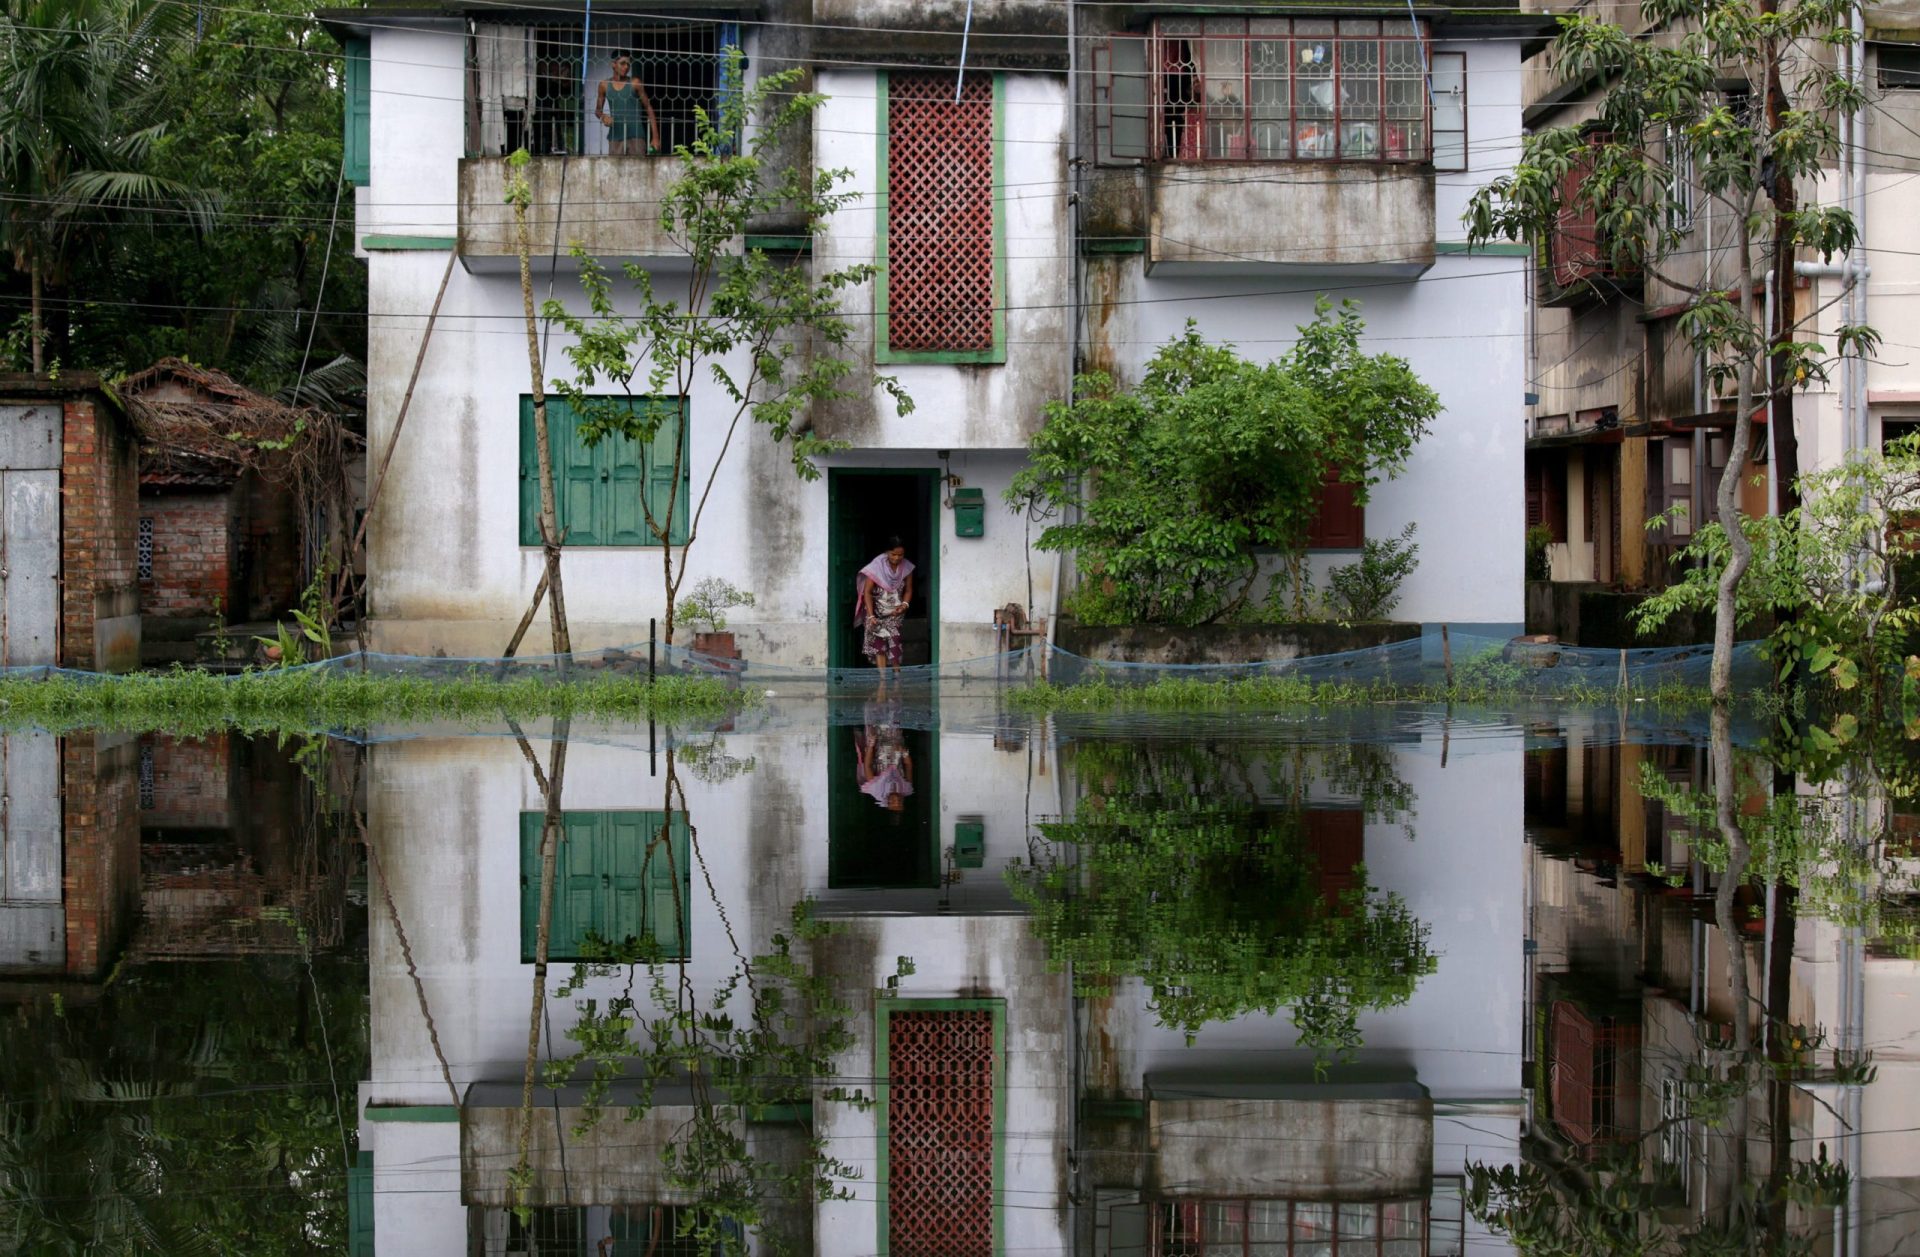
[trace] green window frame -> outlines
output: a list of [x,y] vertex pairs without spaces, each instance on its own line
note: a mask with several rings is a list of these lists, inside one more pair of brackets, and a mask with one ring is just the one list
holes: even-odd
[[370,42],[367,38],[349,38],[344,41],[344,75],[343,160],[344,178],[358,186],[367,186],[370,182]]
[[[568,547],[658,547],[661,542],[648,521],[665,517],[670,496],[674,498],[668,545],[685,545],[688,535],[690,468],[689,424],[685,397],[610,397],[593,399],[635,407],[669,407],[677,410],[677,419],[664,419],[646,448],[628,437],[610,434],[591,446],[580,435],[581,416],[564,398],[548,396],[546,406],[554,469],[557,519]],[[538,452],[534,432],[532,396],[520,397],[519,481],[520,485],[519,541],[524,548],[540,545]],[[680,441],[678,494],[673,496],[674,440]]]
[[[685,812],[673,812],[664,844],[660,833],[668,814],[659,810],[564,811],[549,934],[548,960],[575,961],[598,958],[585,955],[590,936],[610,946],[650,937],[659,947],[661,961],[690,959],[690,830]],[[541,842],[545,813],[525,810],[520,816],[521,962],[532,963],[536,956],[541,894]]]
[[877,1165],[876,1180],[878,1257],[893,1257],[889,1218],[889,1150],[891,1103],[889,1076],[892,1013],[987,1010],[992,1014],[994,1066],[993,1070],[992,1137],[992,1219],[991,1254],[1000,1257],[1007,1251],[1003,1203],[1006,1199],[1007,1001],[997,998],[893,998],[881,996],[876,999],[875,1071],[877,1099]]
[[348,1210],[349,1216],[348,1257],[375,1257],[376,1247],[374,1212],[374,1155],[370,1150],[357,1150],[354,1164],[348,1168]]
[[924,363],[947,364],[1004,364],[1007,360],[1006,308],[1008,301],[1005,141],[1006,102],[1004,74],[992,75],[992,211],[994,291],[993,348],[985,350],[895,350],[890,347],[888,304],[888,183],[890,121],[889,74],[884,70],[876,72],[877,122],[877,214],[875,298],[875,362],[883,364]]

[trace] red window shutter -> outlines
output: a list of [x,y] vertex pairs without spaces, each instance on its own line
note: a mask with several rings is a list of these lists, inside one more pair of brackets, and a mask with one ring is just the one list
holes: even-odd
[[1316,880],[1323,902],[1330,908],[1337,907],[1343,894],[1354,889],[1358,883],[1357,868],[1364,860],[1364,813],[1359,810],[1309,810],[1304,813],[1305,834],[1307,850],[1314,863]]
[[1308,535],[1308,549],[1359,549],[1365,539],[1364,507],[1356,501],[1355,487],[1349,484],[1330,478],[1322,486],[1319,508]]
[[986,351],[994,349],[995,287],[992,172],[993,92],[991,74],[976,73],[965,77],[959,101],[954,100],[954,75],[943,73],[897,73],[889,77],[887,156],[887,288],[888,348],[898,351]]
[[887,1200],[889,1248],[893,1253],[967,1257],[988,1257],[995,1251],[993,1186],[994,1084],[995,1061],[993,1015],[988,1009],[890,1011],[888,1023]]

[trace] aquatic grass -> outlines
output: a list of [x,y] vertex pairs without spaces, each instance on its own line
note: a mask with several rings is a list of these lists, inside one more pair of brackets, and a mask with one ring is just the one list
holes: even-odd
[[58,672],[42,678],[0,677],[0,727],[36,726],[56,730],[90,727],[132,731],[189,732],[227,726],[253,731],[359,728],[379,724],[447,720],[472,722],[571,716],[692,721],[724,717],[752,701],[751,694],[712,677],[667,675],[650,682],[643,676],[586,671],[563,680],[548,674],[495,679],[488,668],[439,677],[318,669],[252,671],[229,675],[178,669],[171,672],[104,676]]
[[[1490,682],[1457,683],[1451,687],[1442,682],[1398,682],[1385,679],[1330,681],[1280,675],[1246,678],[1162,678],[1136,685],[1115,685],[1103,679],[1065,684],[1039,681],[1011,690],[1007,701],[1014,709],[1032,713],[1131,710],[1179,711],[1252,710],[1292,707],[1353,707],[1389,703],[1456,703],[1468,705],[1547,702],[1581,706],[1599,706],[1619,703],[1624,695],[1619,688],[1579,681],[1550,687]],[[1710,701],[1706,688],[1668,681],[1653,687],[1628,684],[1624,698],[1671,711],[1706,707]]]

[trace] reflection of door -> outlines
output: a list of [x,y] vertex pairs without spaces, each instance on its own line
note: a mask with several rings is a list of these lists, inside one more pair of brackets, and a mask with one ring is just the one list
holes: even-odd
[[[888,725],[886,705],[874,703],[860,725],[837,725],[828,729],[829,889],[896,889],[937,887],[939,874],[938,738],[928,731]],[[891,789],[883,776],[886,760],[904,754],[906,760]]]
[[908,666],[937,663],[939,517],[936,469],[883,470],[831,469],[828,474],[829,510],[828,664],[839,669],[866,665],[860,653],[860,633],[853,620],[857,573],[883,549],[890,538],[898,535],[915,567],[915,597],[908,611],[903,634],[904,661]]
[[66,956],[62,882],[63,856],[57,739],[48,733],[14,732],[0,735],[0,969],[25,968],[43,972],[63,970]]
[[0,667],[55,664],[59,607],[61,418],[58,408],[43,407],[0,407]]

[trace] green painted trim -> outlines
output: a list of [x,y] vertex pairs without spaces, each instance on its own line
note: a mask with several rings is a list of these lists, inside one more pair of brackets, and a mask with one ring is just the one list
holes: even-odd
[[746,1115],[749,1121],[759,1123],[809,1123],[812,1117],[813,1107],[810,1100],[795,1103],[766,1105],[749,1108]]
[[897,1009],[908,1011],[952,1011],[986,1009],[993,1012],[994,1058],[992,1209],[992,1255],[1004,1257],[1006,1235],[1003,1210],[1005,1196],[1006,1068],[1007,1007],[1005,999],[880,997],[876,999],[876,1050],[875,1071],[877,1096],[877,1257],[890,1257],[888,1221],[889,1094],[888,1073],[890,1013]]
[[459,1122],[459,1110],[453,1105],[371,1104],[365,1109],[365,1120],[375,1122],[446,1123]]
[[1114,1120],[1127,1121],[1142,1120],[1146,1115],[1146,1104],[1144,1100],[1132,1099],[1083,1099],[1081,1103],[1081,1114],[1083,1118],[1093,1120]]
[[367,251],[452,251],[457,247],[458,239],[453,236],[397,235],[374,234],[363,237],[361,243],[363,249]]
[[1007,237],[1005,182],[1005,76],[996,72],[992,80],[992,157],[991,182],[994,278],[993,347],[988,350],[895,351],[890,349],[887,299],[888,177],[889,75],[885,70],[876,72],[877,222],[875,253],[875,362],[881,364],[1004,364],[1007,360],[1006,306],[1008,302]]
[[1082,252],[1086,254],[1140,254],[1146,251],[1145,238],[1135,237],[1104,238],[1100,237],[1083,237],[1081,243]]
[[370,40],[364,36],[343,38],[344,65],[343,74],[343,177],[357,186],[370,185],[370,99]]
[[1476,246],[1463,241],[1440,241],[1435,244],[1435,253],[1439,255],[1463,255],[1517,257],[1528,257],[1532,255],[1531,247],[1523,243],[1488,243]]
[[800,235],[763,235],[747,234],[744,239],[745,247],[751,251],[756,250],[767,253],[788,253],[811,256],[814,244],[812,236]]
[[[844,468],[828,468],[829,504],[829,520],[832,519],[832,496],[836,480],[849,477],[908,474],[922,476],[934,482],[934,492],[930,495],[929,544],[926,567],[931,588],[928,595],[930,665],[937,666],[940,661],[940,548],[945,542],[942,496],[938,489],[940,468],[900,467],[876,467]],[[845,599],[836,599],[830,590],[829,595],[829,668],[834,667],[833,641],[846,641],[851,624],[851,610]],[[851,660],[838,666],[855,668],[859,657],[856,651]],[[829,552],[829,575],[831,580],[832,559]]]

